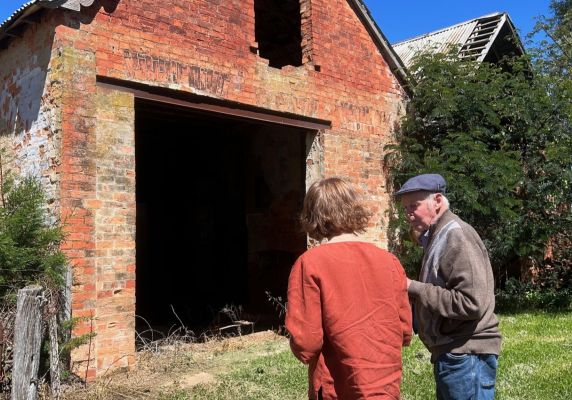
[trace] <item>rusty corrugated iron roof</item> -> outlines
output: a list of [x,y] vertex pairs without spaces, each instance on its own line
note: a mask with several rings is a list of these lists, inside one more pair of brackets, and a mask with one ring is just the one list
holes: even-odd
[[95,0],[32,0],[25,3],[11,14],[7,19],[0,24],[0,40],[3,36],[8,35],[13,25],[17,25],[18,20],[23,17],[30,15],[42,8],[52,8],[50,9],[61,8],[77,11],[81,10],[81,6],[89,6],[93,4]]
[[[483,61],[503,26],[507,23],[517,39],[519,39],[515,29],[507,13],[492,13],[442,29],[397,43],[393,47],[407,68],[410,68],[416,54],[427,52],[434,53],[444,53],[455,47],[459,49],[459,57],[466,58],[478,61]],[[519,40],[516,41],[522,53],[525,53]]]

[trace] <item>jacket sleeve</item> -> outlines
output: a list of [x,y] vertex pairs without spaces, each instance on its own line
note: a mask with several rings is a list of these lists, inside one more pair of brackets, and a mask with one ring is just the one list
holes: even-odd
[[470,235],[465,236],[462,230],[458,229],[448,233],[447,249],[439,261],[439,268],[445,283],[445,287],[416,281],[412,281],[409,288],[409,293],[420,302],[422,306],[446,318],[462,320],[475,320],[481,318],[487,309],[491,294],[494,290],[490,285],[488,275],[492,273],[486,250],[478,244],[481,239],[476,239]]
[[398,308],[400,322],[403,335],[403,340],[402,345],[407,347],[410,343],[412,338],[412,313],[407,290],[407,281],[405,272],[401,264],[397,258],[393,256],[394,264],[394,271],[395,280],[394,285],[396,292],[396,301]]
[[320,289],[316,282],[316,278],[309,273],[309,268],[300,257],[296,262],[293,267],[290,274],[288,286],[288,299],[286,315],[286,328],[291,336],[290,341],[290,346],[293,353],[299,360],[306,364],[317,358],[321,352],[323,341],[323,335],[321,305]]

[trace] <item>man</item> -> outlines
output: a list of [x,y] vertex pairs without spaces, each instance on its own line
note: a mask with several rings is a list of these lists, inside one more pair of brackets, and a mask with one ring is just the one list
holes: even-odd
[[414,237],[418,237],[424,251],[422,266],[418,281],[408,279],[408,293],[414,306],[419,337],[431,353],[438,399],[493,399],[496,379],[496,371],[501,342],[501,337],[498,327],[498,320],[494,313],[494,279],[487,251],[481,239],[474,229],[449,210],[449,203],[444,194],[446,185],[444,178],[437,174],[423,174],[410,179],[395,193],[405,210],[407,219]]

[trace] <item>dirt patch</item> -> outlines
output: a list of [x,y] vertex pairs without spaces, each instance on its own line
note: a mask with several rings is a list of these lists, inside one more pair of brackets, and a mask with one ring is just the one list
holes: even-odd
[[237,365],[245,361],[268,354],[278,353],[288,349],[288,339],[271,331],[264,331],[241,336],[222,339],[218,338],[208,340],[202,343],[188,343],[174,341],[137,353],[137,367],[130,371],[115,372],[100,378],[85,388],[80,385],[65,386],[62,400],[137,399],[158,399],[162,394],[192,387],[201,384],[215,384],[220,376],[230,371]]
[[181,383],[181,387],[186,388],[192,387],[201,384],[207,384],[214,383],[216,379],[211,373],[202,372],[197,374],[188,376],[183,379]]

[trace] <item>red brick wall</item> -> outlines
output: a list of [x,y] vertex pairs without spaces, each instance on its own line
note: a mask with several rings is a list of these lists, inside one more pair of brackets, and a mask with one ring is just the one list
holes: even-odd
[[85,373],[88,379],[96,376],[97,345],[101,332],[97,331],[98,317],[98,283],[99,276],[96,263],[98,255],[97,231],[95,221],[95,212],[97,208],[96,183],[95,132],[96,120],[94,54],[90,51],[58,39],[65,29],[57,27],[56,44],[62,54],[63,74],[64,79],[62,105],[62,124],[63,130],[61,152],[61,209],[68,237],[64,248],[71,260],[73,266],[72,311],[73,317],[86,318],[75,327],[74,334],[81,335],[96,332],[98,336],[91,343],[91,348],[83,347],[75,352],[73,369],[83,377]]
[[[388,206],[381,169],[382,147],[402,111],[403,91],[368,33],[346,0],[301,0],[304,18],[303,31],[311,36],[304,39],[306,65],[301,67],[269,68],[266,61],[250,51],[250,46],[255,42],[253,0],[246,1],[170,1],[159,5],[152,1],[122,1],[111,15],[97,15],[95,22],[85,28],[94,32],[97,45],[96,66],[99,75],[156,85],[275,110],[324,119],[332,121],[332,129],[324,134],[324,144],[326,153],[324,171],[326,175],[343,175],[358,181],[369,195],[376,213],[373,224],[372,240],[385,245],[386,238],[382,228],[383,212]],[[314,65],[319,65],[320,72],[315,71]],[[309,14],[312,22],[306,20]]]

